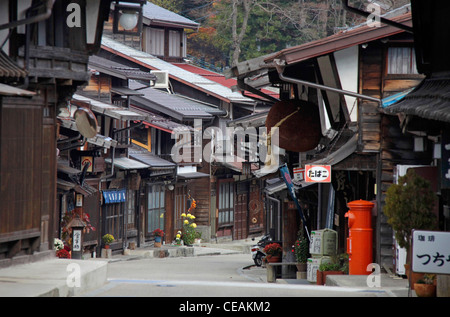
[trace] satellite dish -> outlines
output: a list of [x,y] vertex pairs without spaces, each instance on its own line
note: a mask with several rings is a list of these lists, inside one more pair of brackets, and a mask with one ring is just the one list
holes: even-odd
[[86,108],[77,108],[79,109],[75,111],[74,116],[78,131],[87,139],[95,137],[97,134],[97,127],[98,125],[97,120],[95,116],[92,111]]

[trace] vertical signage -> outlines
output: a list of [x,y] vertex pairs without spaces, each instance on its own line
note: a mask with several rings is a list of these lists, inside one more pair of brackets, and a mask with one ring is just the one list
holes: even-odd
[[81,251],[81,237],[82,231],[78,229],[74,229],[73,232],[73,247],[72,251]]

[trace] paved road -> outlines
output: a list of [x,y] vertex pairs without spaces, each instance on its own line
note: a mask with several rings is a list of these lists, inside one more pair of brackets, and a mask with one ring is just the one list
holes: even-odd
[[87,297],[186,297],[241,297],[326,297],[330,296],[337,297],[345,296],[356,297],[386,296],[383,292],[371,291],[347,288],[318,286],[307,283],[300,285],[266,283],[265,278],[266,271],[262,268],[250,267],[253,263],[249,254],[232,254],[226,255],[174,258],[155,258],[108,263],[108,283],[99,289],[83,295]]

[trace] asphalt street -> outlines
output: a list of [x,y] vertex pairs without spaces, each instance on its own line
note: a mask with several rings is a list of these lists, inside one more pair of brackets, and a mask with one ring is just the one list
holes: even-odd
[[266,283],[266,268],[254,267],[250,254],[228,254],[208,256],[175,258],[154,258],[112,262],[108,264],[107,282],[104,286],[81,296],[88,297],[181,297],[188,295],[192,297],[341,297],[383,297],[389,295],[382,290],[370,290],[362,288],[349,288],[322,286],[313,285],[305,280],[301,283],[292,284],[288,283]]

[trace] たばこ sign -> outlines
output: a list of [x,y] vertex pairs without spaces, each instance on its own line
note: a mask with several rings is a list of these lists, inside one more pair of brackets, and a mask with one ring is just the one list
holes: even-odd
[[305,182],[324,183],[330,183],[331,181],[331,166],[327,165],[306,165],[305,168]]

